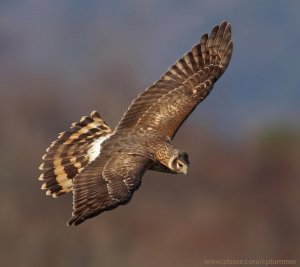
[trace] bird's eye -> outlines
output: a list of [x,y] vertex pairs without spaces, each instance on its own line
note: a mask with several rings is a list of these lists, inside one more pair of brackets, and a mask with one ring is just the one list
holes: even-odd
[[179,161],[178,160],[177,164],[179,168],[182,168],[183,167],[183,163]]

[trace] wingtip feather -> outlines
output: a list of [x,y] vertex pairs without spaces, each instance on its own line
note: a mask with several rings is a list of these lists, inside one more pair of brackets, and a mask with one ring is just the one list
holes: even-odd
[[46,183],[43,183],[41,187],[42,190],[45,190],[47,187]]
[[38,169],[40,170],[44,170],[44,163],[40,164],[40,165]]
[[43,181],[44,179],[44,174],[42,173],[38,178],[39,181]]

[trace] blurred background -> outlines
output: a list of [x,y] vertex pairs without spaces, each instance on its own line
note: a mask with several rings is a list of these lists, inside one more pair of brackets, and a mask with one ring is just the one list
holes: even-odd
[[[0,249],[1,266],[142,266],[187,267],[204,266],[204,259],[248,258],[299,259],[300,252],[300,161],[299,115],[300,109],[299,55],[300,31],[299,2],[286,0],[260,1],[198,1],[130,0],[126,1],[66,0],[58,1],[42,0],[9,1],[1,0],[0,5],[0,139]],[[111,212],[107,212],[75,228],[65,226],[72,212],[71,194],[54,200],[40,190],[38,166],[47,146],[56,138],[58,133],[68,129],[71,123],[94,110],[98,111],[113,128],[134,97],[161,76],[167,68],[198,41],[201,35],[224,19],[231,22],[233,30],[234,52],[231,64],[208,98],[196,109],[183,126],[174,140],[175,145],[189,153],[191,164],[188,176],[147,172],[140,188],[134,195],[132,202]]]

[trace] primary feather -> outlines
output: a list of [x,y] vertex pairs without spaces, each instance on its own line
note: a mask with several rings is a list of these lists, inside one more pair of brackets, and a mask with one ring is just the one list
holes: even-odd
[[197,44],[171,67],[167,71],[159,80],[149,87],[135,99],[126,112],[117,127],[116,131],[132,127],[137,127],[146,126],[157,129],[167,137],[172,139],[179,128],[186,118],[193,110],[210,92],[218,78],[223,74],[227,67],[231,58],[233,48],[233,44],[231,38],[231,27],[229,23],[223,21],[219,26],[215,26],[212,31],[210,36],[204,34],[201,38],[200,42]]

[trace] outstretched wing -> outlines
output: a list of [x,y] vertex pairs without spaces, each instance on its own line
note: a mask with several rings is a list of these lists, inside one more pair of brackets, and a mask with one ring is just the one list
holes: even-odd
[[172,139],[180,126],[197,105],[209,94],[218,78],[223,74],[229,63],[232,55],[233,45],[231,38],[231,28],[229,23],[224,22],[219,25],[214,27],[210,35],[204,34],[201,38],[200,43],[196,45],[186,54],[171,67],[167,71],[161,78],[137,97],[126,112],[117,127],[117,131],[128,128],[135,127],[145,127],[159,130],[163,134],[168,138]]
[[73,217],[68,221],[68,225],[77,225],[88,219],[98,215],[104,211],[113,209],[120,205],[125,204],[130,200],[135,190],[137,190],[141,182],[141,177],[148,168],[149,164],[149,161],[143,157],[134,155],[125,154],[121,153],[113,156],[103,155],[86,167],[73,181]]

